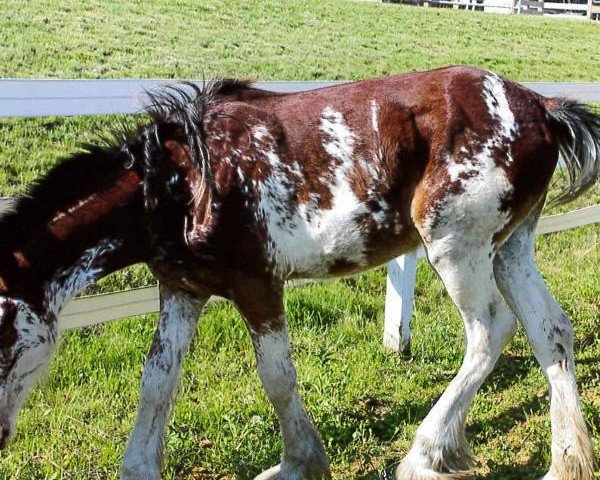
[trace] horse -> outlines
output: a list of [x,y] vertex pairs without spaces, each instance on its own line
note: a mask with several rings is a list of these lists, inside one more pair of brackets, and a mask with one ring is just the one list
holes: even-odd
[[331,475],[324,447],[299,395],[287,330],[283,299],[284,282],[291,279],[337,277],[364,271],[424,244],[429,262],[438,274],[464,319],[467,344],[461,369],[419,426],[412,446],[395,471],[396,480],[434,480],[466,478],[475,464],[465,433],[465,422],[472,399],[521,322],[551,390],[552,461],[544,480],[592,480],[596,467],[592,441],[583,417],[575,378],[572,324],[547,288],[533,261],[534,232],[560,153],[570,180],[555,200],[566,203],[597,183],[600,170],[600,117],[571,99],[543,97],[497,74],[474,67],[458,66],[368,80],[293,94],[282,94],[254,88],[249,80],[218,80],[199,85],[181,83],[148,93],[147,117],[135,128],[87,147],[58,164],[0,219],[0,446],[4,447],[14,433],[15,416],[37,375],[48,362],[57,343],[59,315],[65,304],[85,286],[132,263],[145,262],[160,282],[160,317],[141,380],[139,410],[121,468],[123,480],[160,479],[164,430],[179,380],[183,357],[191,342],[202,308],[212,294],[231,300],[245,319],[254,347],[258,375],[278,417],[283,443],[282,463],[255,477],[260,480],[330,479]]

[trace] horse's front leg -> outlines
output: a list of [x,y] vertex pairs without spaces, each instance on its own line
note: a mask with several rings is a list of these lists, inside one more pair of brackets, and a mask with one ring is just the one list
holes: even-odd
[[327,479],[331,477],[327,460],[322,442],[304,408],[297,389],[296,372],[292,361],[283,304],[282,292],[280,288],[271,289],[258,287],[244,292],[236,299],[236,303],[244,316],[249,327],[255,351],[258,373],[266,394],[276,411],[279,420],[284,447],[282,463],[258,475],[255,480],[276,480]]
[[197,299],[181,293],[176,294],[161,287],[160,293],[161,303],[161,311],[152,346],[148,355],[141,383],[140,401],[136,423],[128,444],[121,472],[123,480],[160,480],[161,472],[164,428],[168,418],[172,400],[180,378],[183,357],[194,335],[198,317],[207,298]]

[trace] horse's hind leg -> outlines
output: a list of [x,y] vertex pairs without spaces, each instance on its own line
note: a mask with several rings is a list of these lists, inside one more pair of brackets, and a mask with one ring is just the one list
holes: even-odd
[[121,471],[122,480],[160,480],[164,430],[169,414],[173,396],[179,382],[183,357],[194,335],[198,317],[204,304],[208,297],[201,299],[192,298],[184,294],[174,294],[161,286],[161,311],[153,343],[148,355],[142,378],[138,414],[134,429],[130,438]]
[[512,313],[504,301],[494,281],[490,241],[486,247],[481,247],[483,242],[457,235],[452,238],[429,239],[426,243],[429,259],[443,281],[451,297],[462,314],[466,333],[466,351],[461,368],[441,397],[418,428],[412,448],[396,471],[396,480],[429,480],[462,478],[468,475],[474,463],[464,431],[464,426],[468,411],[475,394],[484,380],[492,370],[504,347],[514,334],[516,322]]
[[548,381],[551,390],[552,462],[549,472],[543,479],[550,480],[590,480],[594,478],[595,463],[592,443],[581,411],[575,376],[573,346],[573,329],[571,323],[561,308],[548,290],[533,261],[535,227],[539,212],[533,214],[520,226],[500,249],[494,263],[494,269],[497,280],[507,302],[523,324],[530,343]]
[[[441,278],[451,298],[460,311],[465,326],[466,348],[463,362],[457,374],[417,430],[414,442],[409,452],[396,471],[396,480],[434,480],[463,478],[469,475],[474,462],[464,431],[468,410],[477,391],[492,370],[504,347],[514,335],[516,328],[514,315],[504,300],[494,278],[493,263],[495,234],[506,224],[506,213],[502,212],[500,199],[506,188],[506,179],[498,169],[482,167],[471,175],[458,178],[460,188],[445,188],[441,197],[431,194],[440,192],[440,180],[448,177],[447,172],[435,172],[425,179],[413,202],[412,215],[426,248],[429,261]],[[477,162],[482,163],[486,160],[478,157]]]
[[289,340],[286,325],[281,287],[272,287],[259,282],[253,284],[251,288],[238,292],[235,300],[249,327],[254,346],[259,376],[268,398],[276,410],[283,439],[284,449],[282,463],[260,474],[255,480],[317,480],[330,478],[329,468],[322,443],[303,406],[297,388],[296,373],[291,357]]

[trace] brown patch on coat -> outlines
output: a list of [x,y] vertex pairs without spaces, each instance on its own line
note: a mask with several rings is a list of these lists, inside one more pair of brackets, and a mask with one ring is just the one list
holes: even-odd
[[251,277],[241,276],[234,279],[232,287],[232,299],[248,323],[253,332],[260,333],[281,328],[285,313],[283,303],[283,283],[268,277]]

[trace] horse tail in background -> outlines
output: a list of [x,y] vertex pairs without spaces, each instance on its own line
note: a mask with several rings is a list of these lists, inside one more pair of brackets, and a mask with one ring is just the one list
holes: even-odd
[[574,199],[592,187],[598,180],[600,176],[600,116],[578,102],[563,98],[549,98],[542,101],[553,132],[558,140],[561,157],[565,164],[569,180],[568,186],[554,199],[553,203],[565,203]]

